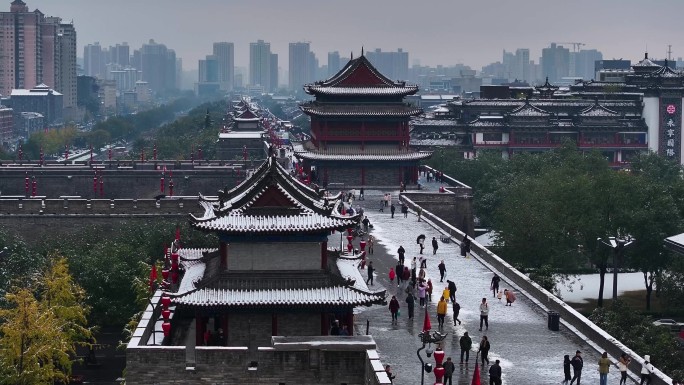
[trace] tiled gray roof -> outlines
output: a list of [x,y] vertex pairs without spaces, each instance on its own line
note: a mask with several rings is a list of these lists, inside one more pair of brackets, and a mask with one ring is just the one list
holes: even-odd
[[304,112],[310,115],[325,116],[384,116],[407,117],[418,115],[424,111],[420,108],[402,104],[322,104],[314,102],[300,105],[300,109]]
[[414,94],[418,91],[418,86],[392,87],[366,87],[360,86],[358,87],[328,86],[313,85],[308,87],[309,93],[336,96],[359,95],[386,96],[402,96]]

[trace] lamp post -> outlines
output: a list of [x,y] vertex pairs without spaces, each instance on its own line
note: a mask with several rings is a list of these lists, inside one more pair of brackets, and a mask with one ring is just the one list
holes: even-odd
[[625,248],[633,243],[636,240],[629,235],[624,237],[621,236],[615,237],[614,236],[608,237],[608,242],[607,242],[601,238],[597,238],[601,243],[609,247],[613,250],[613,288],[612,297],[613,301],[616,301],[618,296],[618,272],[617,265],[622,253]]
[[417,355],[420,361],[421,365],[421,385],[424,385],[424,376],[425,372],[432,372],[432,365],[429,363],[425,363],[420,353],[422,349],[426,349],[426,354],[428,358],[431,357],[434,351],[432,348],[432,344],[436,344],[442,342],[446,337],[448,333],[442,334],[437,331],[430,333],[430,330],[426,330],[419,333],[420,340],[421,338],[422,345],[417,351]]

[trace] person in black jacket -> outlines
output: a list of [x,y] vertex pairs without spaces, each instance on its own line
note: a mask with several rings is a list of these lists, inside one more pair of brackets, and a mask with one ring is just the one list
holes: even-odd
[[400,245],[399,249],[398,247],[399,263],[403,265],[405,261],[405,249]]
[[403,274],[404,266],[400,261],[395,267],[395,271],[397,279],[397,286],[399,286],[402,284],[403,278]]
[[581,352],[577,349],[576,354],[573,358],[572,357],[571,363],[573,370],[573,377],[571,380],[570,385],[572,385],[573,384],[576,379],[577,381],[577,385],[580,385],[581,376],[581,372],[583,367],[583,360],[581,356]]
[[408,311],[408,318],[412,320],[414,316],[414,312],[415,298],[412,293],[408,293],[406,300]]
[[391,214],[391,218],[394,218],[395,211],[396,209],[394,204],[391,204],[390,209]]
[[571,366],[571,362],[569,356],[570,355],[565,355],[564,358],[563,366],[564,370],[564,379],[563,384],[567,385],[572,378],[570,370]]
[[434,236],[432,239],[433,255],[436,254],[436,253],[438,249],[438,242]]
[[501,385],[502,383],[502,373],[500,365],[500,360],[496,360],[494,365],[493,365],[489,368],[490,384],[491,385]]
[[438,266],[438,267],[440,274],[440,282],[443,282],[443,280],[445,276],[447,270],[443,259]]
[[455,302],[455,294],[457,290],[456,284],[453,281],[447,280],[450,298],[449,299],[452,303]]
[[373,268],[373,263],[374,262],[370,261],[367,269],[368,277],[366,281],[366,283],[367,285],[370,280],[370,284],[373,285],[373,278],[374,278],[373,274],[375,270],[374,266]]

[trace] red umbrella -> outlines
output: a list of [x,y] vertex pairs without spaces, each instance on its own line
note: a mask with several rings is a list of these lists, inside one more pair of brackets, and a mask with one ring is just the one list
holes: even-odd
[[480,372],[478,362],[477,364],[477,360],[476,363],[473,378],[471,385],[481,385],[480,376]]
[[151,269],[150,274],[149,281],[150,291],[153,291],[154,289],[155,284],[157,280],[157,273],[156,264],[153,264]]
[[428,312],[427,306],[426,305],[425,314],[423,328],[423,332],[427,332],[427,331],[431,330],[431,323]]

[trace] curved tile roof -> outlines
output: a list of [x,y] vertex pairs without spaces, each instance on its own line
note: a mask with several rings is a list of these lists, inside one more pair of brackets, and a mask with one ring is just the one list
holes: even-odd
[[300,108],[303,112],[309,115],[324,116],[384,116],[407,117],[419,115],[424,111],[420,108],[402,104],[319,104],[314,102],[301,105]]

